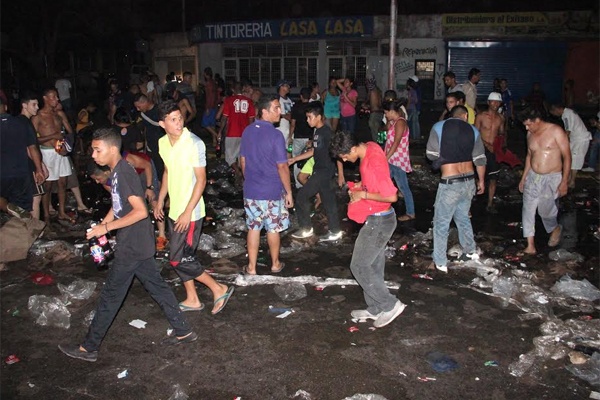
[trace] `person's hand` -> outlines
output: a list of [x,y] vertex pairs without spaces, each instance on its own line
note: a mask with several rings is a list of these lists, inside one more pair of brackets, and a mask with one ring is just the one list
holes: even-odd
[[345,178],[343,174],[339,174],[337,179],[338,187],[342,188],[346,182]]
[[157,221],[163,221],[164,217],[164,212],[163,210],[164,206],[164,202],[162,201],[158,201],[154,204],[153,208],[153,212],[154,216]]
[[296,161],[295,157],[292,157],[288,159],[288,165],[291,165],[295,163]]
[[523,193],[524,189],[524,187],[525,179],[522,179],[519,183],[518,188],[521,193]]
[[481,179],[483,180],[478,180],[477,185],[477,194],[483,194],[485,191],[485,180]]
[[290,192],[291,193],[286,193],[285,198],[285,204],[286,208],[293,208],[294,204],[292,193]]
[[146,197],[149,202],[152,203],[155,197],[155,194],[153,189],[151,189],[147,188],[145,192]]
[[36,171],[34,175],[35,181],[36,184],[39,185],[43,183],[45,181],[46,177],[45,177],[43,172],[41,171]]
[[100,237],[106,234],[107,232],[107,224],[100,224],[93,227],[92,227],[90,231],[86,232],[86,239],[90,239],[96,237]]
[[191,211],[184,211],[175,222],[174,227],[174,231],[180,233],[182,233],[186,231],[189,227],[191,220]]
[[365,199],[367,195],[367,191],[357,190],[349,190],[348,192],[350,199],[350,203],[352,203]]
[[561,181],[561,182],[558,187],[557,191],[558,197],[562,197],[566,195],[568,191],[568,185],[567,181]]

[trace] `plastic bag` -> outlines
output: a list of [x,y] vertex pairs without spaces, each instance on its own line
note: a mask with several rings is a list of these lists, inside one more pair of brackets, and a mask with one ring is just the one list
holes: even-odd
[[568,365],[566,369],[578,377],[590,383],[591,385],[596,386],[600,385],[600,353],[596,352],[588,361],[587,363],[579,365]]
[[189,397],[184,391],[180,384],[174,384],[173,387],[174,393],[170,396],[168,400],[187,400],[190,398]]
[[580,281],[571,279],[571,276],[565,275],[557,282],[555,284],[550,290],[555,293],[562,296],[569,297],[580,300],[594,301],[600,299],[600,290],[590,283],[588,280],[584,279]]
[[342,400],[387,400],[386,398],[380,395],[376,394],[356,394],[350,397],[347,397]]
[[293,282],[275,286],[274,290],[277,295],[284,301],[295,301],[303,298],[307,296],[307,292],[305,286],[302,284]]
[[581,262],[584,260],[583,256],[579,254],[574,252],[572,253],[566,250],[561,248],[553,251],[549,253],[548,257],[553,260],[556,261],[572,261]]
[[43,326],[49,325],[67,329],[70,327],[70,319],[71,315],[63,302],[57,297],[52,297],[41,295],[32,295],[28,301],[28,309],[36,319],[36,323]]
[[79,279],[74,281],[67,286],[61,284],[57,284],[58,290],[63,294],[65,302],[70,299],[83,300],[87,299],[93,294],[96,287],[97,283],[92,281],[87,281]]

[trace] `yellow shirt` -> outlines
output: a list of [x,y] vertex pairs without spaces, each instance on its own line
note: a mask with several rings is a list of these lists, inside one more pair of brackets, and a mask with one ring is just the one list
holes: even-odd
[[[183,213],[189,202],[192,196],[193,188],[196,183],[196,179],[193,168],[206,167],[206,148],[204,142],[185,127],[183,133],[177,142],[172,146],[167,135],[165,135],[159,139],[159,153],[167,169],[168,175],[168,190],[170,202],[169,218],[176,220]],[[203,198],[202,196],[193,211],[191,221],[197,221],[205,216],[205,207]]]
[[475,110],[465,103],[464,105],[466,108],[468,112],[468,123],[473,125],[475,122]]

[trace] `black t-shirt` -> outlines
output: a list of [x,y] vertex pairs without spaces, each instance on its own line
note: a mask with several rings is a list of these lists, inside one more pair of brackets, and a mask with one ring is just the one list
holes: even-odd
[[132,124],[126,127],[121,127],[117,125],[113,125],[113,129],[118,132],[121,136],[122,144],[121,150],[124,151],[134,152],[139,151],[136,147],[136,143],[142,142],[144,141],[142,133],[139,127],[135,124]]
[[156,123],[156,125],[148,121],[142,116],[143,123],[145,128],[147,144],[151,152],[158,154],[159,149],[158,146],[158,141],[161,137],[165,135],[165,131],[161,127],[157,125],[159,120],[158,111],[158,107],[155,105],[153,108],[143,113],[151,120]]
[[37,140],[33,126],[29,120],[25,117],[21,118],[12,116],[8,114],[2,114],[0,117],[0,173],[2,178],[13,178],[28,177],[32,172],[27,151],[27,147],[31,145],[35,145]]
[[[131,225],[117,230],[117,242],[115,250],[115,257],[128,260],[144,260],[153,257],[155,250],[154,234],[152,224],[149,217],[146,218]],[[134,196],[139,197],[142,203],[145,204],[144,195],[144,190],[138,175],[134,168],[123,159],[121,159],[112,171],[111,178],[112,210],[116,219],[122,218],[134,209],[129,202],[129,197]]]
[[333,176],[336,170],[336,165],[335,161],[331,156],[329,152],[329,148],[332,135],[332,131],[330,127],[326,125],[314,130],[313,144],[315,165],[314,163],[313,173],[326,174]]
[[295,120],[295,126],[293,138],[297,139],[312,139],[313,135],[313,129],[308,124],[306,114],[306,110],[309,104],[309,103],[298,102],[293,105],[291,112],[291,119]]

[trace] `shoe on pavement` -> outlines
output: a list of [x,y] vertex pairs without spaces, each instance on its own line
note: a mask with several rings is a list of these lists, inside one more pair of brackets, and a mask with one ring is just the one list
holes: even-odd
[[90,362],[94,362],[97,361],[98,355],[98,351],[89,352],[81,351],[80,345],[58,345],[58,348],[66,355],[72,358]]
[[342,237],[342,231],[335,232],[327,231],[329,232],[325,235],[320,237],[319,240],[320,242],[335,241],[340,240]]
[[380,313],[377,318],[373,325],[374,327],[379,328],[386,326],[399,316],[403,312],[406,307],[407,306],[398,300],[395,305],[393,309],[389,311]]
[[193,331],[186,336],[182,338],[179,338],[175,335],[168,336],[162,340],[161,339],[161,344],[164,345],[176,345],[194,342],[198,339],[198,335],[194,332]]
[[7,209],[8,213],[15,217],[20,219],[24,219],[31,218],[31,214],[19,206],[11,203],[7,204]]
[[370,319],[375,320],[378,318],[379,314],[373,314],[371,313],[367,310],[354,310],[350,312],[353,319],[366,320]]
[[448,272],[448,267],[445,265],[438,265],[433,262],[428,266],[427,270],[432,270],[436,269],[439,271],[446,273]]
[[475,252],[471,253],[464,253],[459,257],[458,257],[456,261],[459,262],[465,262],[477,260],[479,259],[479,255]]
[[314,231],[313,228],[309,228],[311,229],[301,229],[295,232],[291,235],[293,238],[300,239],[304,239],[312,237],[314,235]]

